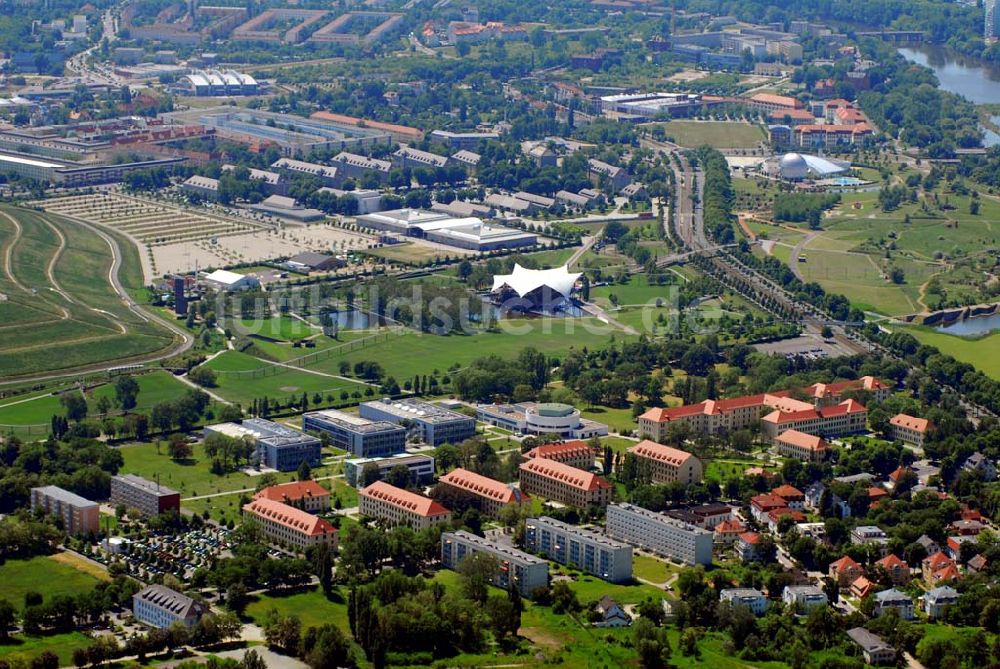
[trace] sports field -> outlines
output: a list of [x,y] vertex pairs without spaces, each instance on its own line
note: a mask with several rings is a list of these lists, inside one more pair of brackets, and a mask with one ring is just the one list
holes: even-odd
[[[66,370],[108,361],[125,363],[131,358],[164,349],[173,342],[173,335],[152,321],[143,319],[127,308],[113,289],[108,276],[112,263],[112,251],[108,243],[90,231],[55,215],[5,206],[0,209],[0,368],[0,378],[11,378],[45,371]],[[134,268],[123,275],[123,282],[130,287],[135,277]],[[126,254],[126,264],[130,264],[135,255]]]
[[707,144],[716,148],[733,148],[752,147],[765,140],[766,136],[761,126],[742,122],[710,121],[703,122],[674,120],[663,124],[667,137],[676,143],[685,147],[696,148]]

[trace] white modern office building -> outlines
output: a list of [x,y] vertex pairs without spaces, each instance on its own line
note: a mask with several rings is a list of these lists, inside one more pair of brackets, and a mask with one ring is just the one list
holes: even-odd
[[326,433],[332,438],[333,444],[350,452],[353,456],[365,458],[384,457],[400,453],[405,449],[406,437],[406,428],[391,422],[370,420],[357,415],[335,410],[323,410],[303,414],[302,425],[304,430]]
[[457,444],[475,434],[476,422],[474,418],[446,409],[438,405],[414,399],[405,399],[395,400],[385,399],[360,403],[359,413],[362,418],[374,421],[382,421],[409,426],[411,437],[437,447],[444,443]]
[[579,527],[548,517],[529,518],[525,522],[525,548],[556,562],[574,567],[608,581],[618,583],[627,582],[632,579],[632,548],[625,543],[614,540],[595,530]]
[[636,547],[691,565],[710,565],[712,560],[713,532],[704,529],[628,503],[610,504],[607,508],[606,523],[607,533],[611,538],[626,542]]
[[564,438],[581,439],[588,439],[594,436],[606,436],[608,432],[608,425],[582,418],[579,410],[567,404],[523,402],[514,404],[482,404],[477,406],[477,419],[518,434],[535,435],[554,434]]

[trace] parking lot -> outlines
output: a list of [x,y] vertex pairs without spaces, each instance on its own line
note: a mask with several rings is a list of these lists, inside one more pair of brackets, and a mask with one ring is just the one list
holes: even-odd
[[160,574],[172,574],[182,580],[188,580],[196,568],[209,566],[213,558],[227,555],[230,548],[230,530],[224,528],[206,527],[182,534],[153,536],[143,539],[131,539],[124,542],[116,554],[106,550],[94,559],[106,564],[116,558],[123,561],[129,573],[138,577],[150,577]]

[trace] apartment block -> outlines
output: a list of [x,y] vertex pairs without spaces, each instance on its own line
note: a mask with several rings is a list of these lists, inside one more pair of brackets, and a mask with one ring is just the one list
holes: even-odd
[[420,494],[396,487],[382,481],[378,481],[361,490],[358,494],[360,516],[384,521],[391,526],[407,525],[414,530],[420,530],[437,525],[446,524],[451,521],[451,512],[439,503]]
[[550,560],[576,568],[614,583],[629,582],[632,578],[632,549],[629,545],[612,539],[597,531],[574,526],[552,518],[544,517],[526,519],[525,528],[525,548]]
[[64,531],[69,535],[95,533],[99,532],[99,504],[56,486],[33,487],[30,492],[31,508],[33,512],[41,508],[46,513],[62,519]]
[[454,570],[465,557],[481,553],[492,556],[497,562],[497,570],[492,581],[495,586],[504,589],[516,587],[522,596],[530,597],[536,589],[548,586],[548,562],[519,550],[499,544],[467,532],[459,530],[454,532],[444,532],[441,536],[441,559],[444,566]]
[[613,487],[608,481],[597,475],[560,462],[543,458],[532,458],[520,465],[520,488],[524,493],[541,497],[575,507],[582,508],[593,505],[604,506],[611,501]]
[[355,488],[363,485],[363,475],[365,468],[370,466],[376,469],[379,480],[384,479],[392,469],[398,466],[406,467],[409,473],[410,481],[415,484],[427,484],[433,481],[435,470],[435,460],[433,456],[414,453],[401,453],[387,457],[359,458],[349,459],[344,461],[344,472],[346,482]]
[[692,565],[698,564],[709,565],[712,560],[713,533],[711,532],[628,503],[608,505],[606,519],[607,535],[613,538],[630,544],[636,547]]
[[157,483],[131,474],[112,476],[110,501],[113,506],[123,506],[127,509],[136,509],[144,516],[152,516],[173,510],[180,513],[180,493]]

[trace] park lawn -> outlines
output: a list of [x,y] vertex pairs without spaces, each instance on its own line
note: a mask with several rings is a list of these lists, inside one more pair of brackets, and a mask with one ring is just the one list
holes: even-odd
[[207,362],[203,365],[219,373],[232,372],[238,372],[256,370],[269,366],[268,363],[245,353],[238,351],[226,351]]
[[679,568],[664,561],[656,558],[644,555],[633,555],[633,575],[637,578],[659,584],[667,582],[673,575],[681,572]]
[[376,249],[369,249],[364,253],[392,262],[415,265],[420,265],[432,261],[442,260],[446,257],[452,257],[462,254],[448,252],[439,248],[430,247],[412,242],[404,242],[397,244],[385,245]]
[[619,305],[652,305],[658,299],[667,304],[676,299],[678,292],[678,287],[674,285],[649,285],[646,275],[634,275],[629,278],[628,283],[594,287],[590,290],[591,301],[606,307],[611,305],[609,295],[616,295]]
[[602,445],[607,445],[611,446],[613,452],[618,453],[625,451],[639,442],[621,437],[611,436],[606,437],[601,437],[601,441]]
[[[192,458],[182,461],[175,461],[169,457],[165,443],[161,444],[159,455],[154,443],[136,443],[119,448],[125,461],[120,473],[131,473],[153,481],[158,477],[160,484],[180,492],[182,498],[255,489],[258,477],[245,474],[239,471],[218,475],[211,473],[211,460],[205,455],[203,443],[194,444]],[[295,480],[295,472],[280,472],[274,475],[280,483]],[[321,467],[313,470],[315,477],[326,475],[326,469]]]
[[[344,390],[351,394],[357,391],[364,392],[368,385],[321,374],[273,365],[242,352],[227,351],[204,364],[217,372],[216,386],[213,392],[230,401],[247,406],[255,399],[266,397],[285,401],[293,397],[300,398],[303,393],[308,394],[310,402],[316,393],[323,396],[325,402],[328,395],[338,400]],[[303,349],[303,354],[309,349]]]
[[949,355],[960,361],[972,365],[990,377],[1000,380],[1000,356],[996,355],[1000,348],[1000,332],[996,332],[977,338],[967,338],[940,332],[928,326],[891,326],[916,337],[920,343],[936,347],[943,353]]
[[343,329],[339,331],[336,339],[324,336],[315,337],[311,341],[316,344],[313,348],[293,347],[290,342],[274,342],[255,338],[254,345],[262,354],[280,362],[284,362],[331,348],[341,346],[353,341],[375,334],[376,330],[372,329],[364,330],[349,330]]
[[668,137],[672,138],[675,143],[685,147],[696,148],[707,144],[716,148],[734,148],[753,147],[766,138],[761,125],[738,122],[716,121],[703,122],[695,121],[671,121],[663,124],[664,129]]
[[350,637],[347,610],[347,593],[336,589],[329,600],[318,586],[311,589],[301,590],[287,593],[273,592],[257,595],[246,609],[246,615],[256,623],[261,624],[269,610],[274,607],[281,616],[296,615],[301,620],[303,632],[310,627],[319,627],[332,622]]
[[46,601],[57,595],[75,596],[92,590],[100,581],[95,576],[53,556],[38,556],[27,560],[8,560],[0,566],[0,599],[6,600],[19,609],[23,608],[24,597],[26,592],[39,592]]
[[11,642],[7,644],[0,644],[0,659],[14,666],[18,666],[22,663],[26,666],[45,651],[51,651],[59,657],[61,667],[73,666],[73,653],[76,649],[89,647],[93,640],[82,632],[68,632],[70,633],[30,636],[19,635],[11,637]]
[[916,291],[925,278],[929,277],[930,271],[924,266],[897,258],[893,262],[904,267],[907,284],[896,285],[882,277],[878,264],[871,256],[863,254],[849,254],[808,249],[806,263],[799,263],[799,267],[806,281],[816,281],[828,292],[843,294],[855,304],[861,308],[889,315],[900,315],[920,311],[916,298]]
[[402,334],[341,355],[336,354],[309,367],[319,371],[338,374],[340,362],[345,361],[349,364],[367,360],[379,362],[387,376],[392,376],[401,384],[417,375],[445,374],[454,366],[464,367],[477,358],[492,354],[507,359],[515,358],[523,348],[533,347],[550,356],[561,356],[572,350],[583,349],[596,350],[607,348],[613,336],[617,341],[632,338],[594,318],[526,318],[500,321],[499,332],[481,332],[469,335],[459,334],[440,336],[407,330]]
[[769,466],[765,466],[762,461],[750,458],[743,459],[737,458],[714,458],[706,462],[704,476],[705,480],[712,480],[721,483],[732,477],[742,477],[743,473],[747,468],[757,466],[764,466],[764,468],[773,471],[777,471],[777,467]]
[[257,319],[235,319],[230,325],[235,333],[259,336],[265,338],[286,341],[291,341],[311,336],[322,332],[319,328],[313,327],[308,323],[288,315]]
[[581,416],[585,418],[599,422],[608,424],[611,431],[622,433],[630,432],[636,429],[637,424],[636,420],[632,418],[631,408],[614,408],[598,406],[581,408]]

